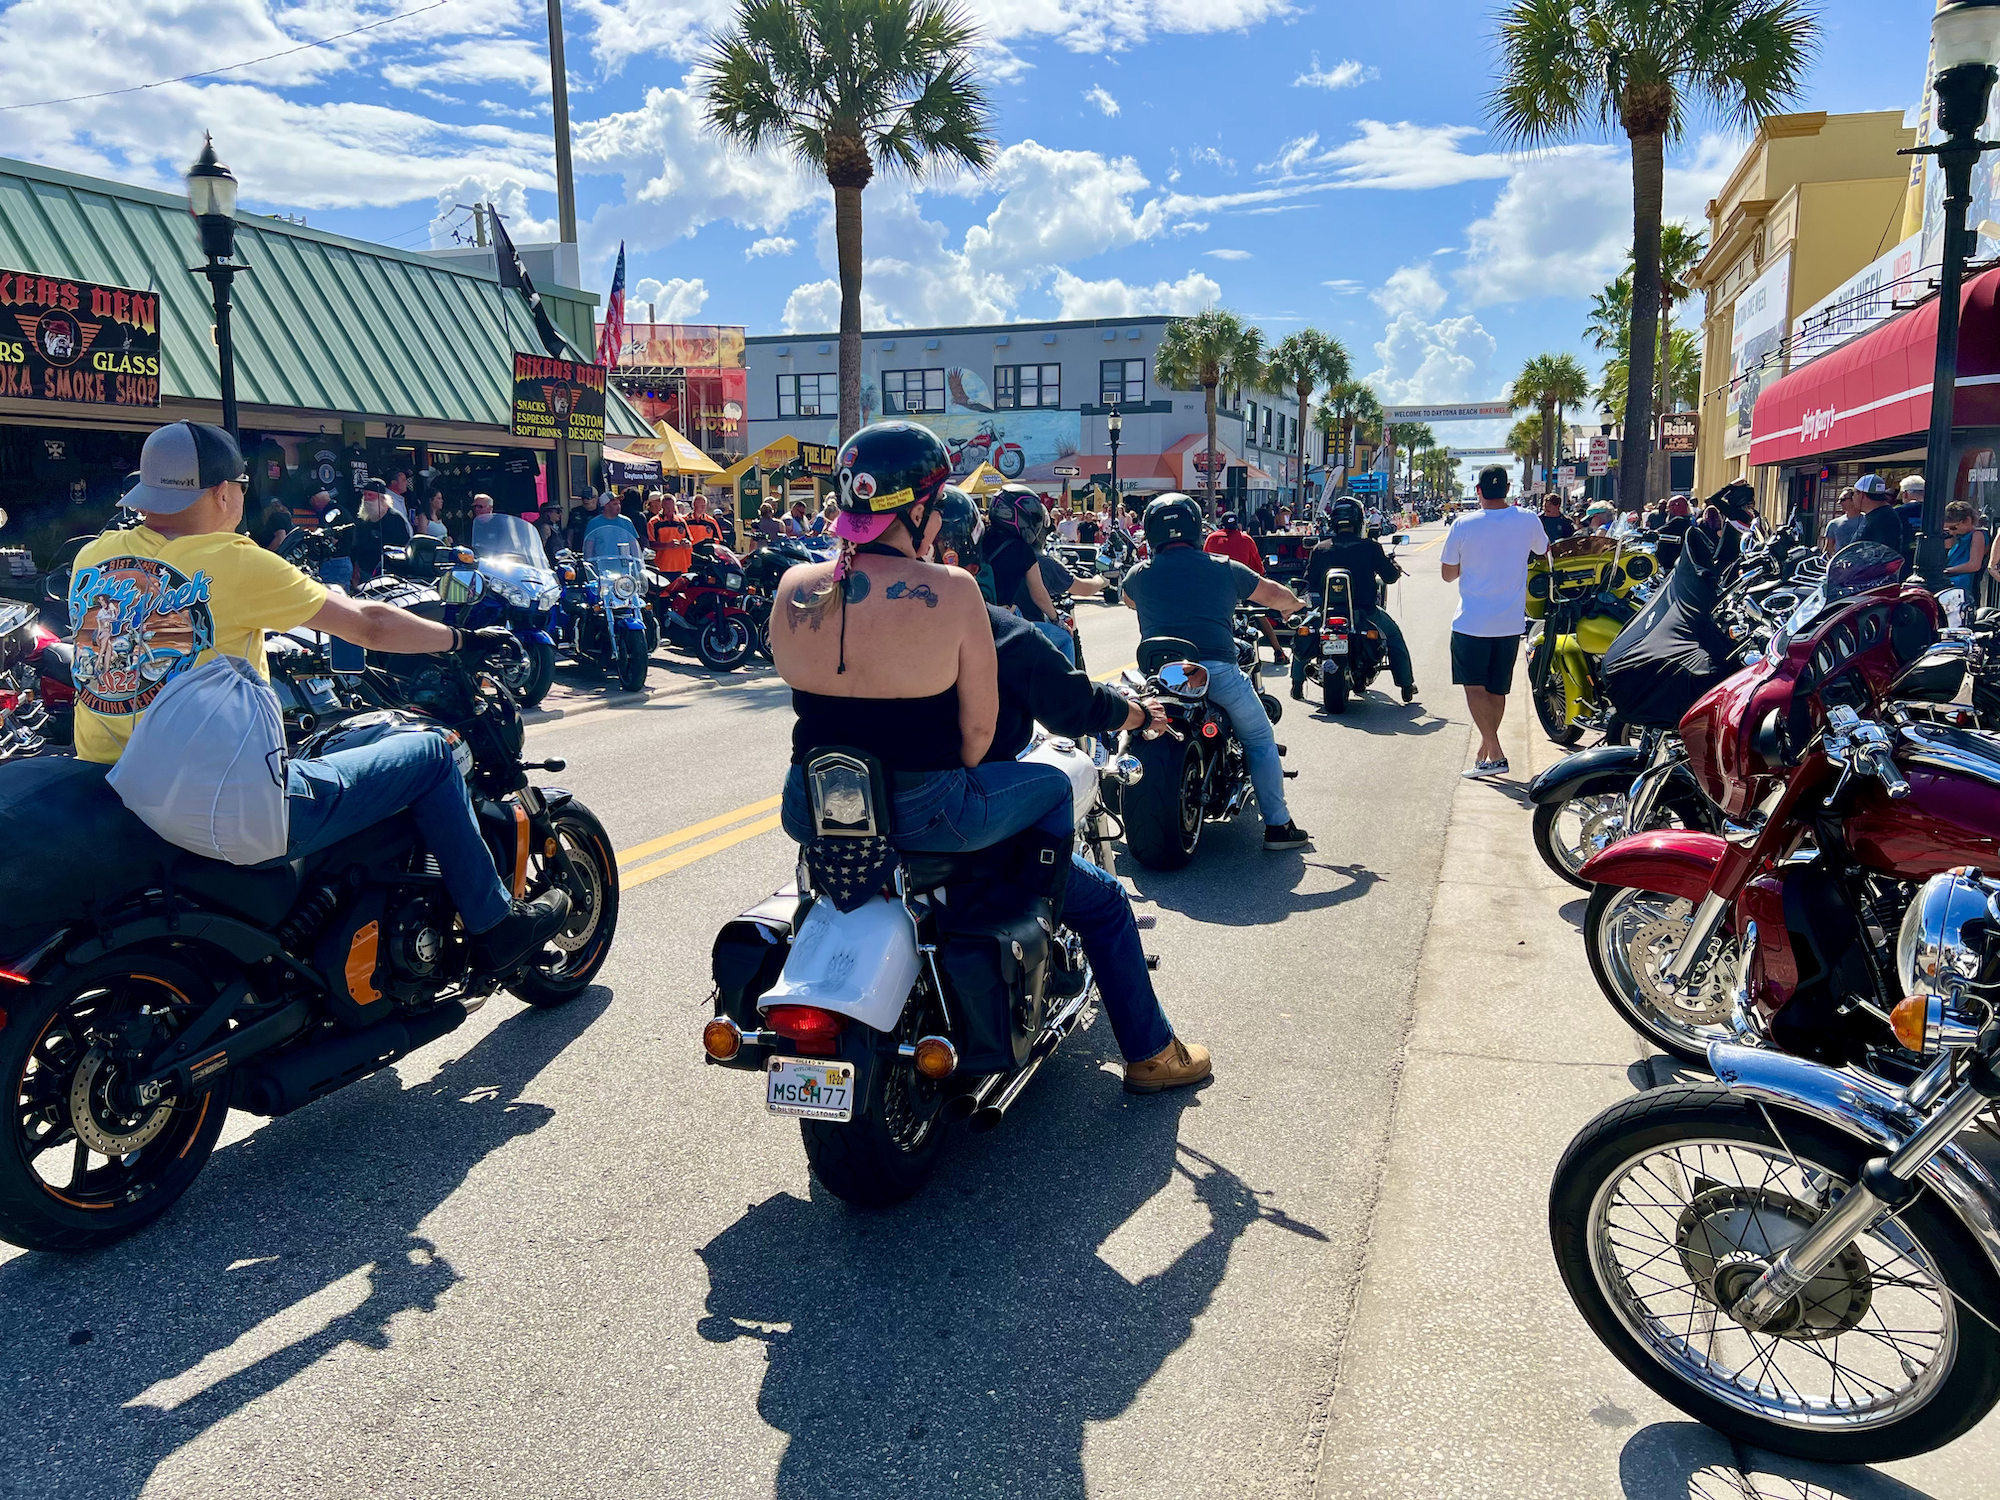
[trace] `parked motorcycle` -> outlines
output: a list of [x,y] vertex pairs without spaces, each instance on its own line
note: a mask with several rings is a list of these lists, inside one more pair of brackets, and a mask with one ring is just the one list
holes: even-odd
[[0,600],[0,762],[40,754],[51,745],[64,746],[73,743],[74,689],[72,670],[73,649],[43,622],[36,605]]
[[[860,1207],[894,1204],[919,1191],[938,1165],[949,1122],[963,1120],[976,1132],[996,1127],[1049,1056],[1088,1017],[1094,979],[1075,934],[1050,922],[1049,873],[1035,858],[1055,851],[1031,833],[999,846],[958,855],[898,854],[886,841],[890,783],[879,762],[858,752],[829,749],[805,766],[818,840],[802,852],[800,885],[787,886],[722,929],[714,944],[714,1016],[703,1029],[704,1056],[713,1064],[764,1073],[767,1111],[797,1118],[812,1174],[833,1194]],[[1080,849],[1103,861],[1115,829],[1099,788],[1137,777],[1138,765],[1095,742],[1042,738],[1023,759],[1059,766],[1071,777]]]
[[[1632,1373],[1668,1402],[1742,1443],[1826,1463],[1880,1463],[1941,1447],[1979,1423],[2000,1395],[2000,1198],[1986,1145],[2000,1088],[2000,885],[1973,871],[1928,876],[1897,928],[1891,1028],[1922,1070],[1901,1087],[1852,1069],[1718,1040],[1705,1053],[1717,1082],[1649,1090],[1602,1113],[1571,1144],[1554,1174],[1548,1211],[1552,1246],[1568,1292],[1596,1336]],[[1848,734],[1844,775],[1865,805],[1910,777],[1906,803],[1928,794],[1934,751],[1913,750],[1900,768],[1887,747]],[[1808,658],[1905,603],[1886,591],[1835,611]],[[1790,722],[1778,671],[1732,699],[1760,717],[1743,721],[1760,734],[1767,710]],[[1920,632],[1907,625],[1904,652],[1890,640],[1832,665],[1837,675],[1879,679],[1868,655],[1901,656]]]
[[470,538],[471,550],[484,585],[481,598],[462,609],[446,611],[445,622],[469,631],[501,623],[513,631],[524,651],[508,685],[523,709],[538,706],[552,685],[557,652],[552,628],[560,602],[560,583],[536,529],[517,515],[491,514],[474,518]]
[[1658,571],[1650,550],[1603,536],[1578,536],[1551,544],[1546,557],[1531,559],[1526,604],[1527,617],[1538,623],[1529,630],[1527,680],[1539,721],[1550,740],[1570,746],[1605,715],[1598,672],[1599,662],[1645,601],[1644,586]]
[[649,607],[668,645],[694,654],[712,671],[732,671],[743,664],[768,636],[769,597],[763,599],[764,635],[749,608],[748,575],[745,565],[730,551],[706,540],[694,546],[690,570],[673,578],[648,569],[649,583],[657,583],[657,590],[649,595]]
[[968,474],[982,462],[988,463],[1005,478],[1016,479],[1024,472],[1026,465],[1025,453],[1019,444],[1004,440],[996,431],[993,422],[982,421],[975,434],[960,440],[946,440],[954,474],[962,476]]
[[560,1005],[582,992],[602,965],[617,926],[617,858],[599,821],[566,791],[530,785],[518,707],[495,675],[450,657],[390,657],[359,672],[382,709],[320,731],[303,748],[317,756],[398,733],[446,734],[455,748],[498,871],[518,896],[566,890],[573,917],[551,945],[509,973],[480,973],[415,825],[402,815],[307,858],[244,868],[194,856],[162,842],[124,808],[95,763],[42,757],[0,771],[0,844],[38,854],[0,865],[0,1072],[8,1082],[10,1147],[0,1154],[0,1239],[33,1250],[89,1250],[117,1242],[159,1217],[189,1189],[213,1150],[230,1108],[281,1116],[362,1078],[461,1025],[471,1011],[502,987],[533,1005]]
[[585,538],[583,555],[565,552],[558,559],[563,581],[558,620],[560,644],[576,659],[614,673],[622,689],[635,692],[644,686],[650,650],[659,628],[644,597],[645,569],[638,543],[621,528],[606,524]]

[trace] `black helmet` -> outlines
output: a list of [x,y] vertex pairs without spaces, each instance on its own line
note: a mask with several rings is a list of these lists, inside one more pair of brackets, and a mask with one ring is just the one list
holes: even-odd
[[1363,529],[1364,513],[1359,503],[1351,498],[1343,497],[1334,502],[1329,510],[1328,519],[1331,530],[1338,534],[1350,532],[1359,535]]
[[1038,546],[1050,529],[1049,513],[1040,496],[1026,486],[1010,483],[1004,486],[992,496],[988,503],[988,518],[992,525],[1010,527],[1031,547]]
[[942,520],[934,543],[938,562],[970,568],[977,565],[977,542],[984,528],[984,522],[974,501],[964,490],[954,484],[945,484],[939,491],[936,508]]
[[1149,547],[1155,550],[1170,543],[1184,543],[1199,546],[1205,537],[1201,508],[1186,494],[1171,492],[1153,499],[1147,506],[1143,518],[1144,535]]
[[904,421],[887,421],[870,424],[850,436],[840,450],[835,466],[836,502],[840,515],[835,524],[836,535],[855,542],[873,541],[899,516],[917,503],[933,500],[950,475],[950,458],[942,441],[927,427]]
[[1238,516],[1231,511],[1220,515],[1219,524],[1225,530],[1232,530],[1241,528]]

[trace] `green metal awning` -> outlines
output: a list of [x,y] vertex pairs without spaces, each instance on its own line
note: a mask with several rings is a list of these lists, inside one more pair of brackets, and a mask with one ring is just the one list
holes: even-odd
[[[238,395],[246,426],[256,426],[247,409],[262,407],[340,418],[481,425],[505,435],[511,416],[512,352],[543,352],[524,298],[485,276],[409,253],[255,215],[243,215],[236,230],[236,260],[252,269],[234,281],[233,317]],[[0,157],[0,267],[160,292],[163,401],[220,402],[208,282],[185,269],[202,263],[196,227],[181,197]],[[645,420],[614,388],[607,391],[606,432],[612,438],[650,438]]]

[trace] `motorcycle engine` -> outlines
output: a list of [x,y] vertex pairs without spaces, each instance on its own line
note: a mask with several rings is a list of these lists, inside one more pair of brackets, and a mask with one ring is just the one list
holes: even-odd
[[395,980],[407,981],[424,990],[456,976],[464,968],[464,945],[452,935],[453,908],[442,895],[418,895],[403,901],[385,914],[386,957],[393,976],[392,987],[405,998],[417,998],[415,991],[405,994]]

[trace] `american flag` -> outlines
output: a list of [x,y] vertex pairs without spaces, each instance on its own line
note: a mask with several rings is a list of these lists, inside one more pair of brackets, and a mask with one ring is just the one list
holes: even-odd
[[614,278],[609,296],[605,317],[599,336],[596,362],[613,369],[619,364],[619,352],[624,342],[625,324],[625,246],[621,240]]

